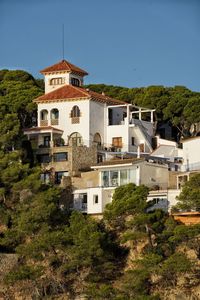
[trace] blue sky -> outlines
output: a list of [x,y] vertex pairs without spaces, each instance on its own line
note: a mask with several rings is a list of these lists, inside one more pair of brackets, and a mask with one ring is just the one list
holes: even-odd
[[17,69],[23,69],[40,78],[39,70],[51,65],[62,59],[62,23],[65,27],[65,59],[75,64],[89,72],[85,83],[101,83],[131,87],[137,87],[153,85],[162,85],[167,86],[184,85],[193,90],[200,92],[200,0],[0,0],[0,34],[1,38],[0,49],[0,68]]

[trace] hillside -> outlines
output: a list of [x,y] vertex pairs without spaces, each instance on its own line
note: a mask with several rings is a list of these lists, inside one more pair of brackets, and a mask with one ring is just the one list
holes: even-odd
[[[23,71],[15,71],[1,70],[0,75],[0,127],[1,131],[0,142],[0,299],[64,299],[113,300],[172,300],[177,298],[185,300],[200,298],[200,248],[200,225],[187,227],[174,221],[169,215],[159,210],[147,213],[147,208],[153,204],[146,201],[148,191],[148,187],[131,184],[117,188],[114,194],[112,204],[107,205],[103,218],[99,220],[68,209],[61,209],[60,204],[66,194],[71,192],[70,189],[63,190],[58,186],[43,183],[40,179],[41,167],[33,162],[31,155],[31,149],[22,131],[24,127],[30,127],[36,119],[36,107],[32,100],[43,93],[41,81],[36,80],[29,74]],[[159,122],[179,120],[178,127],[183,126],[185,132],[189,127],[189,116],[193,116],[193,121],[198,122],[198,104],[199,94],[190,91],[183,87],[167,88],[159,87],[151,87],[143,89],[130,89],[97,85],[88,88],[102,90],[113,97],[119,98],[124,93],[129,93],[129,101],[133,101],[139,105],[148,106],[157,105]],[[199,208],[199,201],[195,201],[200,192],[200,177],[198,176],[187,185],[180,197],[180,204],[192,209],[191,203]],[[196,110],[191,106],[192,100],[196,106]],[[186,114],[186,107],[188,107],[189,115]],[[131,93],[136,94],[133,98]],[[168,109],[171,113],[167,114]]]

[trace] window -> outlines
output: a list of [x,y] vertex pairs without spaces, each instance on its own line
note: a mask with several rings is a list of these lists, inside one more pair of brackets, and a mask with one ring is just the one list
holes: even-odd
[[42,110],[41,113],[41,120],[47,120],[48,115],[48,111],[46,110]]
[[71,78],[71,84],[74,86],[80,86],[80,82],[79,79],[75,78]]
[[54,157],[54,162],[67,161],[68,159],[68,153],[67,152],[63,152],[61,153],[55,153],[53,157]]
[[62,177],[66,175],[66,172],[62,171],[63,172],[56,172],[55,175],[55,182],[56,184],[60,184],[61,182]]
[[121,170],[120,173],[120,185],[123,185],[128,184],[129,180],[129,170]]
[[37,158],[38,162],[41,163],[49,163],[51,160],[50,156],[48,154],[44,154],[42,155],[38,155]]
[[140,151],[140,152],[144,152],[144,143],[143,143],[139,145]]
[[48,126],[48,111],[46,110],[42,110],[40,113],[40,126]]
[[40,176],[41,181],[46,184],[48,184],[50,181],[50,173],[42,173]]
[[44,142],[43,146],[45,147],[49,147],[50,145],[50,136],[44,136]]
[[102,179],[102,186],[104,187],[108,187],[109,185],[109,171],[103,171],[102,173],[101,171]]
[[51,112],[51,125],[58,125],[59,113],[58,109],[52,109]]
[[110,171],[110,185],[113,186],[118,186],[119,184],[118,175],[118,171]]
[[70,117],[72,118],[72,124],[75,124],[80,122],[80,110],[78,106],[74,106],[71,111]]
[[65,78],[61,77],[57,77],[59,78],[52,78],[50,81],[50,85],[60,85],[65,83]]
[[122,137],[113,137],[112,140],[112,145],[117,148],[122,148]]
[[93,202],[94,204],[98,204],[98,195],[93,195]]
[[115,170],[106,171],[102,171],[101,174],[101,178],[102,186],[105,187],[109,187],[123,185],[130,183],[130,182],[135,183],[136,183],[136,169],[122,169],[124,170],[113,171]]
[[133,137],[131,137],[131,144],[134,145],[135,145],[135,138]]
[[71,134],[69,141],[70,146],[81,146],[83,144],[82,137],[78,132],[74,132],[76,133]]
[[101,146],[101,137],[99,133],[95,133],[93,140],[94,144],[98,145],[96,146],[99,147]]

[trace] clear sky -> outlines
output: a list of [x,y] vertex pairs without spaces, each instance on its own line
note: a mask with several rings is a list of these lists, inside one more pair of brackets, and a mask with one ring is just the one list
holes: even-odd
[[28,71],[36,77],[41,77],[38,71],[57,62],[62,59],[62,23],[65,27],[65,59],[84,69],[89,72],[85,83],[101,83],[131,87],[138,87],[152,85],[162,85],[167,86],[184,85],[195,91],[200,91],[200,0],[0,0],[0,69],[6,68],[11,69],[22,69]]

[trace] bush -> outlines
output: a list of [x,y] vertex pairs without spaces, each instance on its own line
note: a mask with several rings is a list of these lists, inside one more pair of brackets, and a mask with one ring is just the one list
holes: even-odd
[[9,273],[8,275],[7,273],[4,279],[7,284],[11,284],[17,281],[21,280],[25,280],[29,279],[30,280],[34,280],[42,275],[42,268],[40,267],[34,267],[26,265],[21,265],[23,266],[19,266],[17,270]]

